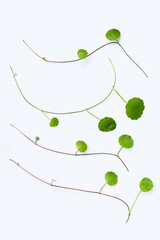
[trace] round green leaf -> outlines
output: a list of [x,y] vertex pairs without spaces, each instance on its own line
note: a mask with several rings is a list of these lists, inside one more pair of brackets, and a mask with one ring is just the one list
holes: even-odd
[[35,138],[36,141],[39,141],[40,139],[37,135]]
[[126,109],[126,113],[129,118],[133,120],[136,120],[140,118],[143,113],[143,112],[145,108],[143,100],[137,97],[133,97],[135,98],[130,99],[127,103],[125,107]]
[[118,180],[118,177],[114,172],[110,171],[105,174],[105,179],[108,184],[112,186],[116,184]]
[[111,41],[116,40],[120,37],[120,31],[116,29],[113,29],[109,30],[106,34],[106,38]]
[[98,127],[100,131],[107,132],[114,130],[116,127],[116,123],[114,119],[109,117],[106,117],[102,119],[99,121]]
[[153,187],[153,183],[152,180],[146,177],[147,178],[144,178],[140,181],[139,186],[141,190],[141,191],[146,192],[150,191]]
[[50,126],[53,127],[57,126],[59,124],[59,120],[56,118],[52,118],[50,121]]
[[122,135],[121,135],[118,140],[120,145],[125,148],[131,148],[133,146],[134,142],[131,136],[130,136],[126,134]]
[[76,144],[76,146],[79,152],[85,152],[87,149],[87,144],[83,141],[77,141]]
[[78,57],[81,59],[83,59],[87,57],[88,53],[87,51],[83,49],[79,49],[77,52]]

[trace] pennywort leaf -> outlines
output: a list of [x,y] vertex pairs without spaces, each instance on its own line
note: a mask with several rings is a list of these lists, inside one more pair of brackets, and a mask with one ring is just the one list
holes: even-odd
[[117,124],[116,123],[114,119],[109,117],[106,117],[102,119],[99,121],[98,127],[100,131],[107,132],[111,131],[115,129]]
[[124,148],[131,148],[133,146],[134,142],[131,136],[130,136],[126,134],[122,135],[121,135],[118,140],[120,145]]
[[113,29],[109,30],[106,34],[106,38],[111,41],[117,40],[120,36],[120,31],[116,29]]
[[77,52],[78,57],[81,59],[83,59],[87,57],[88,53],[85,49],[79,49]]
[[50,124],[51,127],[55,127],[59,124],[59,120],[55,117],[51,119],[49,124]]
[[135,120],[139,119],[142,115],[145,108],[143,100],[137,97],[133,97],[135,98],[130,99],[127,103],[125,107],[126,109],[126,113],[129,118],[133,120]]
[[85,152],[87,149],[87,144],[83,141],[79,140],[81,141],[77,141],[76,144],[76,146],[79,152]]
[[110,171],[105,174],[105,179],[108,185],[109,184],[111,186],[115,185],[116,183],[117,185],[118,177],[114,172]]
[[35,138],[36,141],[39,141],[40,139],[37,135]]
[[140,181],[139,186],[141,190],[141,191],[146,192],[150,191],[153,187],[153,183],[151,179],[146,177],[144,178]]

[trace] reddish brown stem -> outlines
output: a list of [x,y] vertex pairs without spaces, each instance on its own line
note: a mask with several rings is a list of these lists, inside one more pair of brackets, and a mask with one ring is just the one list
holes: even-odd
[[[28,44],[28,43],[23,40],[23,41],[28,48],[38,57],[46,62],[55,63],[70,63],[79,61],[84,60],[79,58],[78,59],[68,60],[62,61],[48,60],[46,58],[42,57],[33,50]],[[97,51],[106,46],[112,44],[117,44],[117,42],[111,42],[107,43],[99,47],[90,53],[88,54],[86,58],[90,56]]]
[[53,187],[58,188],[69,190],[78,191],[88,193],[94,194],[98,194],[108,197],[113,198],[120,201],[126,205],[128,210],[128,217],[130,213],[129,205],[122,199],[118,197],[111,195],[95,191],[87,190],[76,188],[69,187],[57,185],[53,184],[49,182],[47,182],[36,176],[21,166],[20,165],[20,164],[15,161],[11,159],[8,159],[22,169],[24,171],[30,175],[34,178],[44,183]]
[[102,153],[104,152],[96,153],[87,153],[79,154],[64,152],[51,149],[40,145],[34,141],[25,134],[12,124],[9,124],[19,132],[26,138],[31,142],[37,146],[48,151],[49,151],[60,154],[72,156],[85,156],[100,155],[109,155],[117,157],[125,167],[127,170],[128,171],[129,171],[128,167],[126,165],[123,161],[119,156],[119,155],[112,153]]

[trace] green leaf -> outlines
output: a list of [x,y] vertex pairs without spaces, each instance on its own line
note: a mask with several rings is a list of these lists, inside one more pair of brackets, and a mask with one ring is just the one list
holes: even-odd
[[50,121],[50,126],[53,127],[57,126],[59,124],[59,120],[58,119],[54,117],[54,119],[53,117]]
[[117,184],[118,178],[118,177],[114,172],[110,171],[105,174],[105,179],[108,184],[112,186],[116,184]]
[[116,40],[120,37],[120,31],[116,29],[113,29],[109,30],[106,34],[106,38],[111,41]]
[[150,191],[153,187],[153,183],[152,180],[146,177],[147,178],[144,178],[140,181],[139,186],[141,190],[141,191],[146,192]]
[[99,121],[98,127],[100,131],[108,132],[114,130],[116,127],[116,123],[114,119],[109,117],[106,117],[102,119]]
[[143,112],[145,108],[143,100],[137,97],[133,97],[135,98],[130,99],[127,103],[125,107],[126,109],[126,113],[129,118],[133,120],[136,120],[140,118],[143,113]]
[[76,144],[76,146],[79,152],[85,152],[87,149],[87,144],[83,141],[77,141]]
[[87,57],[88,53],[87,51],[83,49],[79,49],[77,52],[78,57],[81,59],[83,59]]
[[37,136],[36,138],[35,136],[35,140],[38,141],[41,139]]
[[134,142],[131,136],[130,136],[126,134],[122,135],[121,135],[118,140],[120,145],[125,148],[131,148],[133,146]]

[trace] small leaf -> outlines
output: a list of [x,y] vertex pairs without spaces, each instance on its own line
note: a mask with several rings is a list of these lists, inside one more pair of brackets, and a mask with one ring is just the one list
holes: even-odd
[[36,141],[39,141],[40,139],[37,135],[35,138]]
[[16,72],[14,75],[15,76],[17,76]]
[[146,177],[147,178],[144,178],[140,181],[139,186],[141,190],[141,191],[146,192],[150,191],[153,187],[153,183],[152,180]]
[[77,141],[76,144],[76,146],[79,152],[85,152],[87,149],[87,144],[83,141]]
[[130,136],[126,134],[122,135],[121,135],[118,140],[120,145],[125,148],[131,148],[133,146],[134,142],[131,136]]
[[115,185],[116,183],[117,185],[118,177],[114,172],[110,171],[105,174],[105,179],[107,183],[111,186]]
[[57,118],[53,118],[49,121],[51,122],[49,123],[51,127],[54,127],[58,125],[59,124],[59,120]]
[[136,120],[140,118],[143,113],[143,112],[145,108],[143,100],[139,98],[135,97],[131,99],[127,102],[127,103],[125,107],[126,109],[126,113],[129,118],[133,120]]
[[102,119],[99,121],[98,127],[100,131],[108,132],[114,130],[116,127],[116,123],[114,119],[109,117],[106,117]]
[[87,57],[88,53],[87,51],[83,49],[79,49],[77,52],[78,57],[81,59],[83,59]]
[[106,34],[106,38],[111,41],[116,40],[120,37],[120,31],[116,29],[113,29],[109,30]]
[[44,57],[41,58],[46,61],[46,58]]

